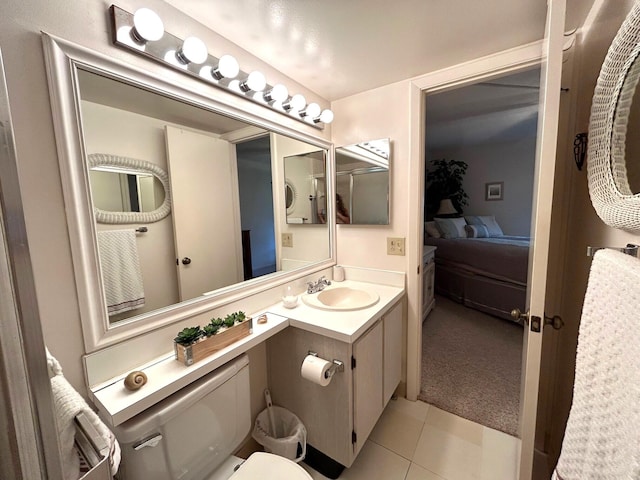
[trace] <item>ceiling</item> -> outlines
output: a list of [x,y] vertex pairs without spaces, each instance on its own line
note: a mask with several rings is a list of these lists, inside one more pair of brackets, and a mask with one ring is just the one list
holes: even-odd
[[[492,0],[485,2],[465,0],[294,0],[164,0],[290,77],[330,101],[541,39],[544,33],[546,2],[542,0]],[[594,0],[568,0],[566,30],[582,25]]]
[[440,93],[427,95],[426,122],[426,147],[430,151],[488,143],[496,143],[516,141],[528,137],[535,137],[537,132],[537,118],[539,103],[539,86],[540,68],[535,69],[485,81]]

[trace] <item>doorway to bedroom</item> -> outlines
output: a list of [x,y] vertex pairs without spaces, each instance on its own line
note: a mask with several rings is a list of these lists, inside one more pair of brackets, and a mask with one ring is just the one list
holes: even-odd
[[540,69],[526,71],[428,95],[426,100],[425,179],[425,248],[435,247],[435,306],[423,322],[421,389],[419,399],[449,412],[518,437],[523,328],[522,323],[511,318],[511,309],[525,311],[536,145]]

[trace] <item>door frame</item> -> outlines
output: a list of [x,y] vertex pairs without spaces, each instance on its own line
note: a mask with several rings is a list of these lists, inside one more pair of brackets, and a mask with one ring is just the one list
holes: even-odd
[[[425,161],[424,155],[426,100],[426,94],[448,90],[491,78],[513,73],[540,65],[544,69],[541,81],[545,81],[543,56],[548,50],[550,59],[557,63],[557,55],[562,56],[562,37],[566,4],[565,0],[556,0],[548,4],[545,40],[508,50],[413,79],[410,88],[410,132],[411,146],[409,220],[409,237],[417,242],[409,247],[409,265],[415,269],[416,275],[409,275],[407,281],[409,304],[407,331],[407,399],[416,401],[420,386],[421,365],[422,319],[420,312],[422,289],[422,278],[420,267],[422,259],[423,231],[423,208],[425,189],[424,175]],[[522,480],[532,476],[536,422],[537,396],[532,394],[539,388],[540,358],[542,335],[530,335],[527,328],[524,339],[523,366],[525,376],[522,384],[521,407],[521,440],[518,464],[518,478]],[[539,123],[537,149],[536,162],[537,184],[541,157],[553,153],[553,162],[544,162],[544,169],[554,168],[558,126],[557,115],[551,121]],[[533,247],[530,253],[529,270],[536,269],[535,278],[537,282],[546,282],[546,266],[542,265],[547,259],[549,247],[549,225],[540,225],[534,213],[532,220],[532,232],[541,226],[541,246],[546,252],[539,251],[535,256]],[[545,289],[536,289],[533,296],[528,288],[528,297],[532,313],[538,316],[544,316],[544,303]],[[534,186],[534,209],[551,213],[551,196],[546,199],[538,199],[538,187]],[[561,74],[561,66],[559,72],[552,72],[551,87]],[[535,353],[527,362],[527,354],[530,349]],[[559,98],[560,88],[554,95]],[[551,97],[552,107],[556,99]],[[540,134],[545,142],[542,146]],[[556,135],[551,135],[553,129]]]
[[538,66],[542,60],[542,40],[533,43],[481,58],[419,77],[411,81],[410,104],[411,127],[410,138],[410,164],[409,220],[409,238],[416,239],[415,245],[408,250],[410,265],[416,266],[409,270],[417,273],[408,276],[408,296],[415,309],[415,315],[408,315],[407,356],[407,400],[416,401],[420,390],[422,327],[422,318],[420,314],[422,287],[422,272],[418,271],[422,260],[424,209],[425,184],[424,180],[425,160],[424,148],[425,136],[426,95],[468,85],[487,79],[521,71]]

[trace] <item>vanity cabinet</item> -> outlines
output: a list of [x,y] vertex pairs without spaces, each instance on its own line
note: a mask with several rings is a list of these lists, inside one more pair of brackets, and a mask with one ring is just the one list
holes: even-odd
[[435,304],[434,288],[435,274],[435,251],[437,247],[433,246],[424,246],[422,267],[423,277],[422,306],[422,318],[425,319],[433,308]]
[[[351,465],[370,434],[401,379],[402,343],[402,302],[400,301],[373,323],[368,330],[351,343],[341,341],[295,327],[288,328],[269,339],[267,345],[269,385],[274,404],[289,409],[301,419],[308,432],[308,444],[347,468]],[[316,352],[319,357],[329,360],[335,359],[344,362],[345,370],[334,375],[329,385],[323,387],[301,377],[300,370],[303,360],[309,351]]]

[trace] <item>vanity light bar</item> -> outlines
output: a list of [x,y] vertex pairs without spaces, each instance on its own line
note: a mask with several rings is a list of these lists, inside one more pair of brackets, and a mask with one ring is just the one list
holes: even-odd
[[283,84],[270,85],[260,71],[242,72],[236,59],[230,55],[223,55],[219,58],[210,55],[205,44],[196,37],[190,36],[183,40],[165,31],[163,22],[157,14],[149,9],[143,7],[132,14],[114,5],[110,6],[110,15],[112,24],[113,44],[152,59],[174,69],[181,71],[209,84],[219,87],[302,122],[320,129],[333,121],[334,115],[330,109],[322,110],[317,103],[306,103],[306,99],[300,94],[289,95],[287,88]]

